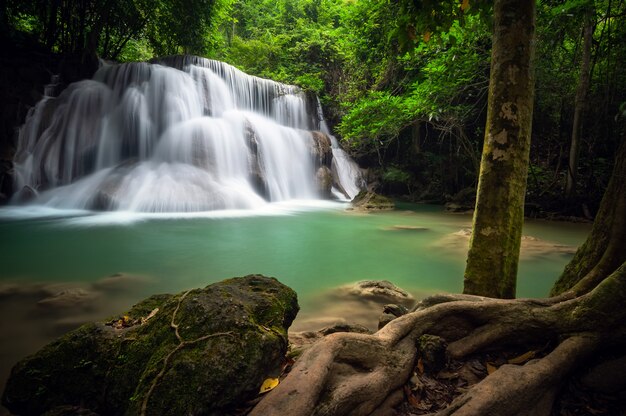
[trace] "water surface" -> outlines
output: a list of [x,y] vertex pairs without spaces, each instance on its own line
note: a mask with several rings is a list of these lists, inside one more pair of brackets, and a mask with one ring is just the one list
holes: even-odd
[[[25,211],[0,211],[0,379],[4,380],[9,369],[17,359],[34,351],[53,338],[87,320],[99,319],[123,311],[135,302],[153,293],[176,292],[205,285],[230,277],[256,273],[274,276],[297,291],[302,309],[294,329],[305,329],[313,317],[341,312],[341,308],[329,309],[336,301],[328,296],[336,287],[363,279],[387,279],[418,297],[437,292],[461,292],[467,237],[452,234],[470,226],[471,215],[449,214],[434,206],[401,205],[396,211],[365,214],[346,211],[345,205],[327,203],[312,210],[291,210],[280,206],[256,216],[242,216],[240,212],[203,215],[153,216],[119,213],[104,215],[55,213],[24,215]],[[532,248],[522,257],[518,282],[518,297],[540,297],[545,295],[571,256],[572,248],[583,241],[589,229],[587,225],[528,220],[523,233],[552,243]],[[370,319],[375,319],[380,311],[373,311]],[[119,279],[102,279],[117,274]]]

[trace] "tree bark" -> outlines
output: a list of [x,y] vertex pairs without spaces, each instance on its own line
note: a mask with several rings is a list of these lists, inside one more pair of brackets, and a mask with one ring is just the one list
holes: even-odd
[[617,155],[611,178],[606,191],[604,195],[590,234],[585,242],[577,251],[572,261],[568,264],[552,290],[551,295],[557,295],[571,290],[574,295],[582,294],[587,292],[606,276],[608,272],[626,260],[626,141],[622,140]]
[[568,168],[565,192],[566,199],[574,197],[576,190],[576,180],[578,165],[580,139],[582,128],[582,119],[586,103],[586,99],[590,81],[590,67],[594,25],[593,18],[593,10],[589,9],[585,15],[585,20],[583,32],[583,47],[579,81],[576,94],[574,115],[571,138],[570,147]]
[[515,294],[529,156],[534,89],[533,67],[535,20],[535,2],[531,0],[499,0],[494,3],[495,25],[494,29],[487,120],[473,225],[473,230],[465,273],[464,293],[501,298],[514,298]]

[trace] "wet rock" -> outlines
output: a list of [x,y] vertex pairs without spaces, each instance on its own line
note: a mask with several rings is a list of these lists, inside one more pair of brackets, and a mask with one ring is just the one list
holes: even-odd
[[322,166],[317,170],[316,177],[316,183],[318,191],[322,197],[327,198],[331,198],[331,191],[333,184],[333,179],[331,171],[327,166]]
[[352,205],[354,209],[361,210],[369,211],[384,210],[391,210],[395,208],[394,202],[388,198],[370,191],[361,191],[352,201]]
[[325,133],[318,131],[313,131],[311,132],[313,139],[313,144],[311,148],[311,152],[315,162],[315,166],[319,168],[320,167],[324,166],[330,169],[332,161],[333,156],[332,151],[332,144],[329,136]]
[[248,121],[246,121],[245,128],[246,144],[249,150],[249,160],[248,160],[250,180],[255,191],[265,199],[269,200],[269,188],[267,184],[265,171],[259,157],[259,152],[258,137],[253,125]]
[[89,323],[69,333],[18,363],[13,369],[2,398],[2,403],[13,413],[25,415],[39,415],[55,409],[79,408],[83,411],[101,414],[143,414],[149,415],[182,414],[222,415],[231,413],[234,407],[256,396],[263,380],[280,369],[287,347],[287,331],[298,310],[296,293],[274,279],[258,275],[242,276],[176,295],[157,295],[140,302],[125,313],[104,322]]

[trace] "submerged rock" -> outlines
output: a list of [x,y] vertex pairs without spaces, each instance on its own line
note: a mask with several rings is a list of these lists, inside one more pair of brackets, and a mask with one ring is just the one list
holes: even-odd
[[80,288],[74,288],[61,291],[38,301],[37,304],[42,307],[51,309],[62,308],[89,307],[97,297],[97,294]]
[[176,295],[155,295],[139,303],[126,313],[107,322],[89,323],[69,333],[18,363],[13,369],[2,398],[2,403],[12,412],[23,415],[36,415],[79,407],[84,411],[110,415],[129,414],[161,415],[180,414],[224,415],[232,413],[235,407],[256,396],[264,379],[279,372],[287,347],[287,330],[298,311],[297,297],[294,291],[274,279],[258,275],[242,276]]
[[[523,258],[540,257],[540,256],[557,254],[570,255],[576,253],[576,247],[557,243],[555,242],[544,240],[531,236],[525,235],[521,237],[521,245],[520,256]],[[447,235],[434,244],[436,247],[465,254],[469,246],[469,242],[472,234],[471,228],[465,228]]]
[[109,292],[124,292],[139,288],[151,282],[151,278],[148,276],[134,274],[122,273],[120,272],[103,278],[93,283],[94,289]]
[[413,296],[406,291],[398,287],[392,283],[386,280],[363,280],[350,285],[341,287],[339,293],[351,297],[368,301],[372,301],[383,304],[392,303],[407,306],[411,306],[415,300]]

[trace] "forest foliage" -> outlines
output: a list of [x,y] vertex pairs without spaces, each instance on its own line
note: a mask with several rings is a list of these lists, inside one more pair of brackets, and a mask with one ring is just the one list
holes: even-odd
[[[106,59],[129,61],[180,53],[192,53],[226,61],[251,74],[298,85],[319,95],[331,125],[362,166],[369,169],[383,192],[409,194],[415,199],[438,199],[476,185],[486,115],[491,45],[491,2],[470,0],[449,1],[363,0],[47,0],[7,0],[0,17],[3,29],[35,37],[51,51],[59,53],[89,52]],[[626,101],[626,72],[622,63],[626,61],[626,6],[622,0],[542,0],[537,3],[536,89],[528,196],[532,202],[562,201],[581,66],[584,26],[593,24],[590,81],[583,105],[577,181],[577,201],[594,209],[608,180],[615,150],[624,133],[615,118]]]

